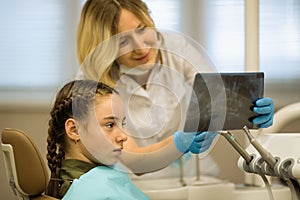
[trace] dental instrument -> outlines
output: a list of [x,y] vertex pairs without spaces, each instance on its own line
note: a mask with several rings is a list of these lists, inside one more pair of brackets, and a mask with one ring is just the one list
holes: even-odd
[[233,134],[231,132],[227,131],[218,131],[218,133],[224,137],[232,146],[239,154],[243,157],[247,164],[251,164],[250,163],[252,159],[250,155],[245,151],[235,138]]
[[250,132],[247,126],[244,126],[243,129],[247,136],[250,142],[260,154],[263,159],[269,166],[273,171],[276,163],[276,160],[274,156],[270,155],[272,154],[266,150],[261,144],[257,142]]
[[[274,158],[271,154],[271,153],[266,150],[261,144],[257,142],[250,132],[250,131],[247,126],[244,126],[243,129],[247,136],[249,140],[252,145],[260,154],[264,162],[265,161],[271,169],[273,172],[276,162],[275,156]],[[271,188],[270,184],[265,174],[261,173],[261,171],[260,169],[258,174],[259,174],[263,180],[265,184],[269,194],[270,199],[272,199],[273,200],[274,198]],[[256,166],[255,164],[255,167],[261,169],[261,163],[258,162]],[[247,164],[249,164],[248,162]]]

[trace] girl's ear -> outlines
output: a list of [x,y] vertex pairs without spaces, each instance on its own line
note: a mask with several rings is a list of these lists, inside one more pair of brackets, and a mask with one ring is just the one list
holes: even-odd
[[72,118],[70,118],[66,120],[65,124],[65,128],[67,136],[72,140],[76,142],[80,140],[78,130],[76,124],[77,126],[77,122]]

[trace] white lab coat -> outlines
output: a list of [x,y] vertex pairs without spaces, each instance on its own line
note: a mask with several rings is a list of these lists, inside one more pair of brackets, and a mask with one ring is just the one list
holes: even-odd
[[148,80],[144,83],[148,86],[144,89],[132,78],[121,71],[121,77],[117,84],[117,89],[125,103],[126,114],[126,127],[128,131],[136,140],[139,145],[143,146],[160,141],[167,137],[184,128],[185,118],[186,113],[189,103],[194,77],[197,72],[205,72],[213,70],[209,60],[206,59],[206,55],[200,54],[204,51],[198,51],[181,36],[172,34],[164,34],[164,42],[160,47],[163,64],[155,66],[151,71]]

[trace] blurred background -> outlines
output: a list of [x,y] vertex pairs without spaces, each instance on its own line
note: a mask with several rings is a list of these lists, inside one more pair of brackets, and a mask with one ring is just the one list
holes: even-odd
[[[7,127],[21,129],[29,134],[38,145],[43,155],[46,155],[46,140],[50,108],[58,89],[65,83],[73,79],[79,67],[76,56],[76,30],[81,10],[84,0],[17,0],[5,1],[1,0],[0,10],[0,130]],[[245,71],[245,0],[145,0],[150,10],[156,26],[160,29],[167,29],[183,33],[190,37],[203,46],[219,71],[228,72]],[[276,110],[291,103],[300,101],[300,0],[259,0],[259,70],[265,73],[265,96],[273,98]],[[237,168],[236,163],[238,156],[222,139],[212,152],[213,156],[222,172],[218,177],[238,183],[243,181],[242,172]],[[3,157],[1,153],[0,158],[0,199],[7,200],[14,199],[4,174]],[[292,123],[290,127],[286,127],[285,132],[300,132],[300,124]]]

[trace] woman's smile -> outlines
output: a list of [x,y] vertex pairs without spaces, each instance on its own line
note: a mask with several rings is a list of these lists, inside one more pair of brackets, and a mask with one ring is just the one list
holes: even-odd
[[143,55],[133,59],[136,59],[134,60],[140,61],[144,63],[146,63],[150,60],[151,56],[151,51],[148,51],[147,53]]

